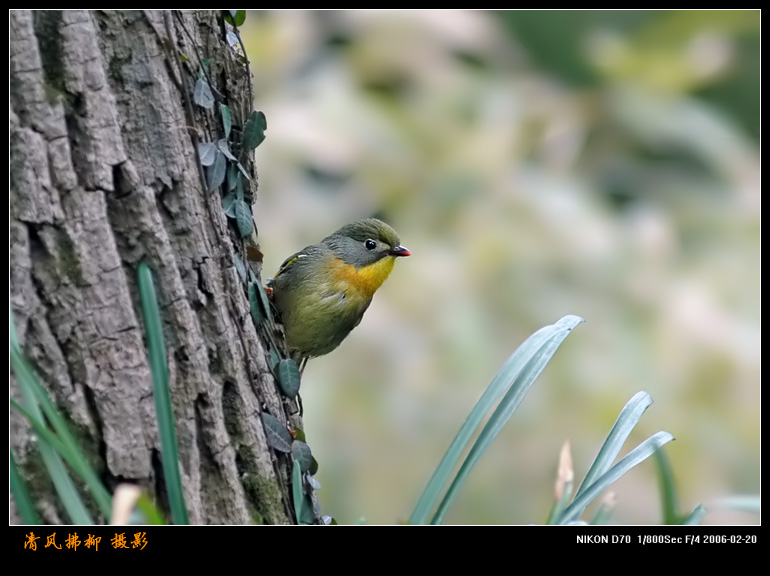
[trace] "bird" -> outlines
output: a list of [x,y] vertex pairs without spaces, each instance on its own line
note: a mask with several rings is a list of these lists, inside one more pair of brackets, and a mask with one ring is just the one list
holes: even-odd
[[396,258],[410,256],[410,251],[400,243],[400,238],[391,226],[376,218],[366,218],[346,225],[317,243],[306,247],[285,260],[273,279],[268,281],[268,287],[272,292],[272,302],[283,327],[289,354],[302,371],[308,359],[325,355],[337,348],[355,327],[359,325],[377,290],[392,272]]

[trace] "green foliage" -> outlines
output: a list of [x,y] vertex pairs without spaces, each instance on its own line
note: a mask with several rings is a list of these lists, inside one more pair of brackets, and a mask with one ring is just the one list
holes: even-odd
[[287,453],[291,452],[292,438],[286,426],[273,416],[267,412],[261,412],[261,418],[265,432],[268,444],[277,451]]
[[219,187],[225,180],[227,161],[225,156],[220,149],[217,149],[215,153],[215,159],[212,165],[207,168],[207,178],[208,190],[211,191]]
[[249,151],[257,148],[265,138],[265,132],[267,128],[266,117],[261,111],[253,111],[250,115],[243,129],[242,146],[244,150]]
[[[21,352],[13,323],[13,315],[11,310],[10,335],[10,352],[11,364],[24,400],[25,409],[11,398],[10,403],[29,421],[39,439],[39,447],[47,471],[70,521],[75,524],[94,524],[87,501],[80,495],[68,471],[72,470],[86,486],[101,514],[109,521],[111,517],[112,498],[91,466],[78,443],[69,431],[65,421],[56,409],[47,393],[39,383],[32,368]],[[10,486],[18,509],[24,523],[40,523],[40,519],[36,512],[27,488],[19,474],[15,460],[11,451],[10,458]],[[165,523],[157,508],[143,493],[137,501],[137,507],[143,516],[139,522],[159,524]],[[167,484],[167,490],[170,495],[174,489]],[[64,466],[62,459],[68,464],[69,470]]]
[[638,392],[624,407],[609,434],[578,490],[576,496],[580,496],[596,479],[607,471],[616,458],[629,435],[645,411],[652,403],[652,398],[645,392]]
[[236,158],[230,151],[229,146],[226,139],[220,139],[217,143],[218,148],[224,155],[227,159],[233,162],[237,162]]
[[[575,316],[567,316],[552,326],[545,327],[534,334],[513,354],[490,384],[474,408],[427,485],[410,518],[410,523],[419,524],[424,523],[437,502],[441,499],[430,522],[434,524],[441,523],[465,480],[475,464],[511,416],[537,377],[566,337],[583,319]],[[626,405],[621,412],[573,498],[573,476],[568,447],[563,451],[558,490],[559,498],[555,503],[548,520],[548,524],[565,524],[582,523],[579,519],[590,503],[627,472],[657,452],[662,474],[667,512],[666,517],[680,523],[698,523],[706,512],[700,505],[686,518],[681,518],[670,510],[676,500],[669,468],[659,449],[674,437],[667,432],[658,432],[643,442],[614,464],[626,440],[652,401],[646,392],[638,392]],[[590,522],[597,524],[607,523],[612,511],[612,505],[606,500],[597,510]],[[485,415],[502,396],[499,403],[472,445],[471,438]],[[461,455],[470,446],[468,454],[456,474],[451,474]],[[444,494],[443,486],[451,480],[450,486]]]
[[216,145],[212,142],[206,142],[198,144],[198,150],[200,161],[202,166],[207,167],[211,166],[214,164],[217,154],[217,149]]
[[282,359],[277,366],[276,374],[279,385],[283,393],[290,398],[294,398],[299,393],[300,385],[300,373],[296,363],[291,359]]
[[243,237],[247,237],[251,235],[252,229],[252,218],[251,209],[248,203],[243,199],[237,197],[234,203],[235,218],[239,234]]
[[700,503],[681,523],[683,525],[695,525],[699,524],[703,519],[707,513],[707,509]]
[[250,181],[252,179],[249,175],[246,170],[240,162],[237,162],[237,167],[245,178]]
[[246,10],[224,10],[224,18],[226,22],[236,27],[242,26],[245,21],[246,17]]
[[[69,466],[85,483],[104,517],[109,518],[111,509],[111,498],[70,432],[65,421],[60,415],[35,375],[33,370],[21,351],[13,322],[13,314],[10,310],[10,363],[22,396],[23,407],[13,399],[9,399],[11,404],[28,420],[41,440],[39,445],[44,464],[71,522],[81,524],[93,524],[93,519],[85,502],[80,495],[64,463],[65,460]],[[16,485],[18,495],[24,499],[21,477]]]
[[[232,115],[230,109],[225,104],[220,104],[225,137],[215,142],[206,142],[198,144],[198,152],[200,163],[205,168],[208,191],[212,191],[226,183],[226,193],[222,198],[223,209],[228,217],[234,219],[240,238],[251,236],[253,226],[251,206],[245,195],[243,184],[243,177],[250,182],[250,177],[244,167],[231,150],[228,140],[232,127]],[[261,112],[252,114],[244,130],[243,151],[247,152],[257,146],[264,138],[264,129],[266,125],[264,116]]]
[[297,440],[295,439],[292,445],[292,454],[296,462],[298,462],[303,473],[307,473],[312,469],[314,461],[311,450],[308,444],[303,441]]
[[169,387],[167,361],[160,313],[152,275],[146,262],[141,262],[138,267],[140,299],[146,334],[146,338],[153,384],[153,389],[161,448],[161,453],[164,475],[172,518],[175,524],[189,524],[189,519],[184,499],[184,494],[179,469],[178,448],[175,421]]
[[300,465],[298,461],[294,459],[292,471],[292,495],[295,515],[298,522],[303,515],[304,499],[304,492],[302,482],[302,473]]
[[577,520],[588,505],[603,491],[627,472],[647,458],[666,443],[673,439],[672,435],[666,432],[658,432],[638,446],[616,464],[603,473],[590,483],[584,482],[585,487],[580,495],[559,515],[555,519],[554,523],[561,524],[573,523]]
[[199,76],[194,87],[193,100],[196,104],[206,109],[211,109],[215,102],[215,100],[207,79],[206,78],[203,68],[201,67],[199,71]]
[[[472,469],[511,416],[557,349],[569,333],[583,320],[576,316],[566,316],[555,324],[541,329],[524,342],[511,356],[487,388],[473,409],[428,483],[410,518],[410,524],[424,524],[436,503],[441,500],[430,523],[436,524],[441,522]],[[499,399],[499,404],[481,431],[456,475],[452,478],[451,473],[461,456],[470,444],[471,438],[485,416]],[[445,494],[442,487],[451,479],[451,483]]]
[[220,111],[222,116],[225,142],[229,137],[232,126],[232,114],[228,106],[220,102]]
[[655,459],[658,471],[661,492],[661,496],[663,523],[669,525],[680,524],[682,519],[678,511],[679,507],[679,500],[671,466],[664,449],[655,453]]
[[24,524],[32,525],[42,523],[33,503],[26,486],[19,473],[12,451],[9,450],[9,484],[18,510]]
[[252,319],[255,326],[259,326],[267,317],[266,313],[258,296],[257,289],[257,283],[251,282],[248,287],[248,294]]
[[230,192],[234,190],[237,186],[240,178],[238,168],[233,162],[228,165],[227,176],[227,191]]
[[222,206],[225,213],[228,217],[233,218],[235,217],[235,203],[237,199],[236,194],[231,192],[222,197]]

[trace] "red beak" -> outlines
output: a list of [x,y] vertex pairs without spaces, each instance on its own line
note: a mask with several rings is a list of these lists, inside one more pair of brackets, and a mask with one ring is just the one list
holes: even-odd
[[389,254],[396,256],[410,256],[410,252],[406,247],[399,245],[398,245],[394,247],[389,251]]

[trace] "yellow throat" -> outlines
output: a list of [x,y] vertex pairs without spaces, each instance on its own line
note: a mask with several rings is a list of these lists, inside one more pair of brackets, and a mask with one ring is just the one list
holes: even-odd
[[389,255],[384,257],[372,264],[357,269],[354,265],[346,264],[340,259],[337,260],[341,264],[334,276],[336,280],[345,282],[364,294],[370,299],[387,278],[393,269],[395,261],[395,256]]

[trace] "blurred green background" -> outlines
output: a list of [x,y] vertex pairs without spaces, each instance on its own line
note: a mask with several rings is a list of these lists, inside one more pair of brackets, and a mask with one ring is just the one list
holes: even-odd
[[[255,212],[268,279],[285,257],[356,219],[376,214],[393,225],[413,255],[399,261],[357,329],[333,354],[309,362],[303,380],[306,433],[318,461],[322,508],[340,522],[402,523],[462,421],[506,358],[531,333],[569,313],[587,319],[566,341],[502,434],[477,467],[448,518],[449,523],[543,523],[550,509],[559,447],[570,440],[577,479],[581,479],[623,405],[640,389],[655,398],[632,438],[635,444],[661,429],[678,438],[666,448],[680,488],[683,512],[725,495],[759,494],[760,482],[760,50],[760,11],[321,11],[249,12],[242,33],[254,74],[255,106],[268,116],[267,140],[256,151],[260,190]],[[655,466],[649,460],[617,483],[615,523],[647,524],[661,522]],[[758,523],[758,515],[715,510],[704,523]]]

